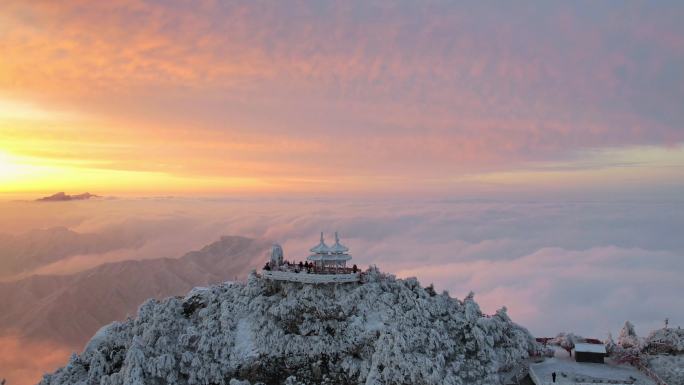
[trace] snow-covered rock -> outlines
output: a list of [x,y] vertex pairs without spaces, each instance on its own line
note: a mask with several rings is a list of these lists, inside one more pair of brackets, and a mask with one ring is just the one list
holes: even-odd
[[66,366],[44,377],[42,385],[98,384],[103,385],[144,384],[243,384],[263,382],[269,384],[496,384],[501,382],[502,373],[520,366],[531,352],[538,353],[540,348],[527,330],[512,322],[504,309],[489,317],[483,315],[471,294],[462,301],[422,288],[416,279],[396,279],[373,270],[368,272],[363,283],[338,285],[311,285],[289,282],[273,282],[252,275],[246,284],[227,283],[196,291],[185,297],[172,297],[163,301],[149,300],[140,307],[136,318],[113,324],[99,331],[82,354],[73,355]]

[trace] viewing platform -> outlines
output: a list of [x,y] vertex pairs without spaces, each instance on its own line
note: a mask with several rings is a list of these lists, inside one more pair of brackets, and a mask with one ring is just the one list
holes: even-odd
[[345,273],[325,274],[301,272],[279,271],[264,271],[262,273],[262,277],[273,280],[280,281],[288,281],[314,284],[335,283],[345,283],[358,282],[360,279],[360,273]]
[[288,281],[314,284],[337,283],[346,283],[359,282],[362,274],[356,265],[347,268],[346,263],[352,258],[348,251],[349,249],[341,244],[337,233],[335,233],[335,244],[327,247],[321,232],[320,243],[309,250],[313,253],[307,257],[306,262],[289,262],[284,260],[282,247],[275,243],[272,248],[270,259],[265,265],[261,272],[263,278],[279,281]]

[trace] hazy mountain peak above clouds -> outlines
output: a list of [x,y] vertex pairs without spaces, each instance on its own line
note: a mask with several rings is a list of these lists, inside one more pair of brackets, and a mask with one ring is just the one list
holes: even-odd
[[132,248],[139,247],[147,241],[143,235],[128,231],[118,231],[114,230],[97,233],[80,233],[61,226],[44,229],[35,229],[19,235],[5,234],[0,234],[0,280],[9,279],[22,273],[27,273],[37,268],[71,256],[82,255],[98,254],[124,248]]
[[54,340],[75,347],[81,346],[91,334],[104,324],[123,318],[134,313],[138,305],[150,297],[160,298],[184,293],[192,287],[231,280],[238,276],[244,276],[248,270],[259,264],[270,246],[270,242],[235,236],[226,236],[198,251],[189,252],[180,258],[165,258],[109,263],[75,274],[60,276],[34,276],[14,282],[0,283],[0,308],[5,309],[0,315],[0,330],[8,331],[23,337]]

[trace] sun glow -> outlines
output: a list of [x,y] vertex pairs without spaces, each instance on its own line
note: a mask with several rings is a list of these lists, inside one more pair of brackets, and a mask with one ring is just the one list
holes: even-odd
[[245,188],[252,189],[265,188],[260,181],[246,178],[195,178],[178,176],[157,172],[132,171],[104,169],[62,165],[53,165],[43,164],[44,160],[38,159],[21,159],[0,153],[0,193],[7,194],[25,193],[31,195],[42,195],[53,192],[66,190],[80,192],[89,192],[103,195],[112,194],[150,194],[166,191],[176,193],[194,193],[199,191],[226,190]]
[[8,183],[16,178],[22,174],[25,170],[24,166],[16,163],[14,159],[4,152],[0,152],[0,183],[4,184]]
[[9,100],[10,99],[0,97],[0,119],[5,120],[21,120],[25,121],[68,120],[77,118],[77,114],[69,112],[49,110],[28,102]]

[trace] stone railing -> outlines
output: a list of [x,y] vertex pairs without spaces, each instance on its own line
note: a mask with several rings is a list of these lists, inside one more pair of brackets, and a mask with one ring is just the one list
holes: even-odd
[[262,270],[261,274],[263,278],[274,280],[317,284],[332,283],[345,283],[358,282],[360,278],[360,273],[335,274],[321,274],[319,273],[311,274],[304,272],[278,271],[276,270],[268,271],[270,270]]

